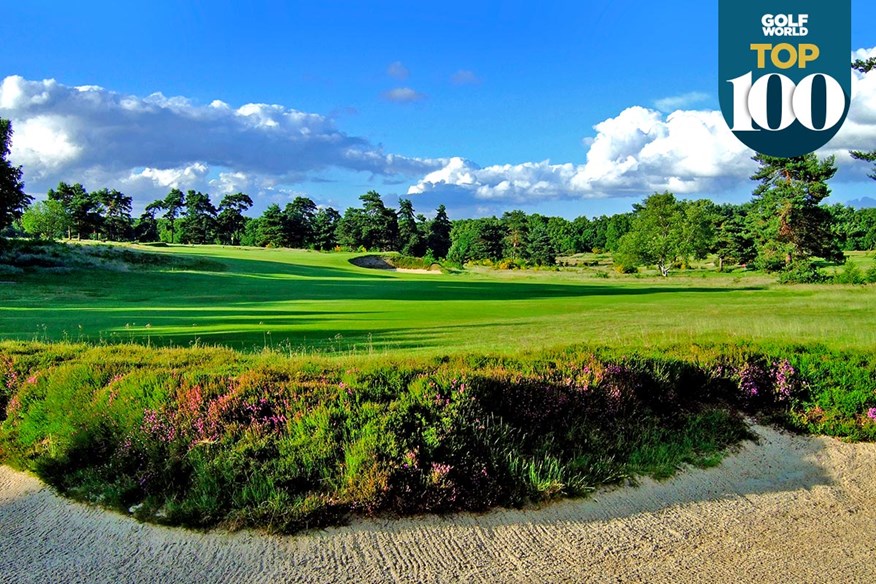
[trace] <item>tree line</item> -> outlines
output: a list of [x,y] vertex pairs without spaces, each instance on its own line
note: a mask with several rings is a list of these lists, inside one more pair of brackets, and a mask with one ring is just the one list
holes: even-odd
[[[655,193],[633,207],[632,212],[592,218],[582,216],[572,220],[513,210],[496,217],[450,221],[442,204],[431,220],[415,212],[411,199],[400,199],[397,210],[386,206],[378,193],[372,190],[360,197],[361,205],[340,213],[300,195],[284,207],[272,203],[258,218],[245,215],[254,203],[246,193],[226,194],[216,206],[208,193],[172,189],[165,197],[149,203],[138,218],[132,218],[132,196],[107,188],[89,192],[80,184],[61,183],[48,191],[45,201],[35,202],[24,191],[21,169],[8,162],[12,130],[11,122],[0,119],[0,229],[48,239],[67,238],[125,241],[289,247],[329,250],[337,248],[386,251],[462,264],[470,262],[490,262],[512,267],[518,265],[554,265],[559,257],[586,252],[611,252],[619,271],[632,271],[641,266],[654,266],[665,276],[672,269],[714,254],[719,270],[730,264],[751,266],[767,271],[807,269],[814,257],[841,264],[844,250],[876,250],[876,209],[856,209],[842,204],[824,205],[824,199],[831,193],[827,183],[837,173],[834,157],[820,159],[813,154],[788,159],[757,155],[756,185],[750,202],[718,205],[710,200],[678,200],[671,192]],[[876,164],[876,151],[851,151],[854,159]],[[873,59],[858,65],[867,71],[874,67]],[[876,180],[876,165],[869,176]]]
[[[360,197],[361,206],[348,208],[343,215],[331,207],[318,207],[314,201],[301,195],[283,207],[272,203],[258,218],[245,215],[254,203],[246,193],[226,194],[216,206],[206,192],[172,189],[168,195],[149,204],[138,218],[131,218],[132,197],[106,188],[90,192],[80,184],[61,183],[48,191],[46,200],[28,205],[17,217],[17,224],[29,235],[50,239],[67,238],[128,241],[308,248],[327,251],[336,248],[402,252],[406,255],[447,260],[454,263],[490,262],[507,266],[554,265],[559,257],[588,252],[611,252],[619,271],[632,271],[643,264],[656,267],[665,276],[671,269],[714,254],[719,270],[730,264],[744,264],[768,271],[787,269],[815,257],[842,263],[844,250],[876,250],[876,209],[856,209],[842,204],[822,205],[830,191],[826,183],[837,173],[834,158],[820,159],[813,154],[789,159],[755,156],[760,168],[751,178],[758,182],[751,201],[741,204],[717,204],[707,199],[679,200],[671,192],[657,193],[634,205],[631,212],[592,218],[582,216],[572,220],[513,210],[496,217],[450,221],[442,204],[431,221],[416,212],[410,199],[401,199],[397,209],[387,207],[378,193],[372,190]],[[855,152],[857,158],[876,162],[876,153]]]

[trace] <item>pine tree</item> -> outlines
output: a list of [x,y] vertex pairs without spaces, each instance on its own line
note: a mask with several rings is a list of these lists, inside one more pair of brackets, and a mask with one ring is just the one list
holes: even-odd
[[417,221],[412,202],[408,199],[399,199],[399,209],[397,213],[398,221],[398,241],[396,247],[402,254],[410,256],[421,257],[426,253],[426,240]]
[[429,232],[427,238],[427,245],[435,258],[446,258],[452,244],[451,238],[452,224],[447,215],[445,206],[442,204],[437,208],[435,218],[429,223]]
[[0,231],[12,224],[16,219],[20,218],[23,212],[33,199],[24,192],[23,174],[21,167],[14,167],[7,159],[11,149],[11,140],[13,133],[11,121],[0,118]]
[[842,262],[844,257],[831,228],[832,217],[828,210],[819,204],[831,193],[827,183],[837,172],[834,156],[820,161],[815,154],[811,154],[790,158],[781,158],[758,154],[754,158],[761,166],[751,179],[761,182],[754,191],[754,202],[749,218],[750,229],[755,238],[759,266],[768,270],[782,269],[800,261],[806,261],[813,257],[819,257],[831,261]]

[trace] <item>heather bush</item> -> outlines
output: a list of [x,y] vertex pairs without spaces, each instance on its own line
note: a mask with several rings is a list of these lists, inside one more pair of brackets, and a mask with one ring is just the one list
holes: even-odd
[[274,354],[251,355],[218,348],[152,349],[140,346],[91,347],[63,344],[1,343],[0,358],[0,459],[34,471],[68,495],[135,513],[141,519],[192,526],[257,526],[284,532],[341,522],[351,514],[443,512],[523,505],[561,496],[583,495],[603,485],[647,475],[667,478],[683,464],[716,465],[726,448],[750,436],[741,413],[799,430],[870,440],[876,438],[876,358],[866,353],[836,353],[817,347],[725,345],[664,348],[651,352],[580,348],[513,358],[477,355],[428,359],[375,357],[351,359],[287,358]]

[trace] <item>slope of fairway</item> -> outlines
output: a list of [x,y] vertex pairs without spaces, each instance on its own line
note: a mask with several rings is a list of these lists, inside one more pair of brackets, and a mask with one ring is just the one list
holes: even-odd
[[247,350],[269,347],[290,352],[446,351],[510,351],[568,345],[582,342],[631,346],[743,339],[808,343],[819,342],[838,348],[876,346],[876,288],[857,286],[781,286],[756,275],[731,276],[677,275],[666,280],[630,277],[601,279],[582,272],[471,272],[436,275],[395,273],[354,267],[349,261],[355,254],[206,246],[176,246],[159,249],[140,247],[144,253],[172,254],[175,258],[206,259],[203,269],[117,269],[35,270],[0,277],[0,338],[28,340],[134,341],[159,345],[220,344]]

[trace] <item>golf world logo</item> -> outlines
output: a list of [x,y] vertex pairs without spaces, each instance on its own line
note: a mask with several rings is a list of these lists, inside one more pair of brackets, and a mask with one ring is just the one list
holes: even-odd
[[719,97],[723,115],[734,135],[747,146],[760,153],[782,157],[798,156],[814,151],[827,143],[839,130],[847,116],[851,97],[851,0],[767,0],[719,0]]

